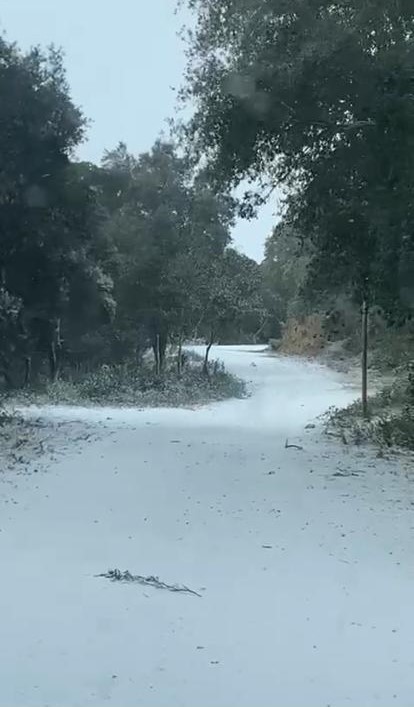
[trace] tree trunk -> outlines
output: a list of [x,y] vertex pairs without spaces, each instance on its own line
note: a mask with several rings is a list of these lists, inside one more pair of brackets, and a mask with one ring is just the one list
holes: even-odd
[[267,322],[265,320],[263,323],[257,331],[253,334],[254,343],[257,344],[257,340],[260,334],[261,334],[265,327]]
[[158,376],[163,370],[165,360],[168,341],[168,331],[162,329],[152,336],[152,347],[154,354],[155,364],[155,368]]
[[0,374],[3,375],[6,385],[7,389],[13,389],[13,382],[12,377],[10,373],[10,363],[4,354],[0,354]]
[[57,380],[57,360],[55,342],[51,341],[49,345],[49,353],[48,351],[49,364],[50,378],[53,383]]
[[362,306],[362,379],[362,410],[364,419],[368,417],[368,329],[369,307],[367,301],[365,300]]
[[62,347],[60,325],[61,327],[61,322],[60,318],[56,318],[51,324],[51,336],[48,355],[49,356],[50,376],[52,382],[56,382],[58,378],[59,374],[61,359],[61,351]]
[[179,377],[181,377],[182,373],[183,363],[182,340],[181,336],[180,335],[178,346],[177,361],[177,372]]
[[168,340],[168,336],[166,333],[162,333],[160,336],[158,345],[159,349],[160,372],[161,373],[164,369],[165,362],[167,349]]
[[203,366],[203,372],[208,378],[210,377],[209,370],[209,356],[213,343],[213,333],[212,331],[209,342],[207,345]]
[[25,388],[29,386],[31,382],[32,372],[32,357],[29,355],[25,357],[25,375],[24,382]]
[[161,371],[161,362],[160,341],[160,335],[156,333],[154,350],[155,360],[155,371],[157,376],[159,376]]

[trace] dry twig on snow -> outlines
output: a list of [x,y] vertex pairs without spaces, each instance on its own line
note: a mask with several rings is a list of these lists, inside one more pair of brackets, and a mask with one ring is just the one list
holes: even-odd
[[132,575],[129,571],[121,572],[119,569],[109,570],[108,572],[95,575],[97,577],[102,577],[112,580],[110,581],[133,582],[148,586],[152,586],[159,589],[165,589],[172,592],[177,592],[188,593],[196,596],[201,597],[202,595],[184,585],[175,584],[170,585],[163,582],[157,577],[153,576],[145,577],[137,575]]
[[303,447],[299,445],[293,444],[289,444],[288,439],[286,439],[285,446],[286,449],[290,448],[294,448],[303,451]]

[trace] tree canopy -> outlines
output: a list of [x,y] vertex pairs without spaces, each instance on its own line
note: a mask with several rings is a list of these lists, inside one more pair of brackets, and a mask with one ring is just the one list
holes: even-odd
[[187,80],[181,97],[195,102],[195,114],[184,131],[195,156],[205,155],[212,178],[221,186],[235,185],[245,178],[258,178],[273,185],[282,183],[287,189],[287,222],[315,244],[312,274],[321,287],[349,283],[358,300],[376,301],[392,314],[413,306],[413,245],[414,113],[413,88],[414,46],[414,9],[410,0],[362,0],[331,2],[320,0],[188,0],[197,22],[190,41]]
[[172,142],[158,140],[149,152],[134,156],[121,141],[115,149],[106,151],[100,165],[75,161],[75,151],[84,139],[87,121],[72,100],[60,52],[52,48],[45,53],[37,47],[26,54],[0,37],[0,333],[0,369],[9,386],[39,374],[47,364],[54,379],[62,365],[95,365],[134,358],[138,363],[146,347],[152,346],[161,369],[168,342],[179,342],[196,334],[210,339],[212,326],[217,337],[237,337],[244,314],[256,317],[249,325],[253,330],[262,315],[256,301],[260,290],[260,274],[252,261],[232,250],[230,232],[234,217],[234,201],[229,196],[215,192],[204,173],[195,175],[187,158],[178,154]]

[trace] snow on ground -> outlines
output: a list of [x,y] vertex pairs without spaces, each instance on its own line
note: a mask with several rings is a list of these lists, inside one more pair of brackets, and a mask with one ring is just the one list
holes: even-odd
[[[195,410],[87,410],[63,408],[40,411],[45,419],[78,421],[101,430],[101,440],[78,445],[43,472],[15,476],[5,469],[0,490],[1,624],[0,707],[96,707],[109,703],[121,707],[318,707],[414,705],[414,491],[407,459],[378,460],[373,452],[340,446],[323,438],[319,429],[305,430],[306,425],[329,406],[347,404],[356,394],[338,373],[298,360],[268,356],[255,347],[227,347],[215,352],[231,370],[251,381],[252,396],[247,400],[226,402]],[[95,575],[115,567],[141,575],[158,575],[163,582],[185,584],[201,594],[202,598],[134,584],[112,583]],[[286,438],[304,449],[285,448]]]

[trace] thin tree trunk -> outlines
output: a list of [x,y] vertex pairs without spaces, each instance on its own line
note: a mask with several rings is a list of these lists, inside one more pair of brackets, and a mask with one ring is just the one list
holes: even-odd
[[167,342],[168,338],[163,335],[160,335],[159,340],[159,353],[160,371],[161,374],[164,370],[165,365],[167,350]]
[[32,357],[29,355],[25,357],[25,375],[24,384],[27,388],[29,386],[31,382],[32,370]]
[[178,355],[177,362],[177,368],[178,376],[181,377],[182,373],[182,367],[183,362],[182,357],[182,338],[180,335],[178,346],[178,352],[177,357]]
[[61,361],[61,351],[62,347],[60,325],[61,327],[61,322],[60,318],[56,318],[53,323],[53,326],[51,334],[51,340],[49,346],[49,355],[50,377],[52,382],[56,382],[59,376],[60,365]]
[[2,354],[0,354],[0,361],[1,365],[0,372],[3,376],[8,389],[13,389],[13,381],[10,372],[10,366],[9,362],[6,357]]
[[203,366],[203,372],[208,378],[210,377],[209,372],[209,356],[213,343],[213,333],[212,331],[209,342],[207,345]]
[[368,418],[368,327],[369,307],[367,301],[364,301],[362,307],[362,384],[362,410],[364,418]]
[[155,363],[156,375],[159,376],[160,374],[161,368],[161,364],[160,343],[160,335],[156,334],[154,353],[155,355]]
[[61,318],[59,317],[56,321],[56,360],[57,364],[56,371],[56,378],[59,378],[60,372],[62,361],[62,350],[61,325]]
[[253,337],[254,338],[254,342],[256,345],[258,336],[261,334],[265,327],[267,322],[265,321],[255,333]]
[[49,345],[49,354],[48,352],[49,362],[50,378],[52,382],[55,382],[57,378],[57,360],[55,344],[53,340]]

